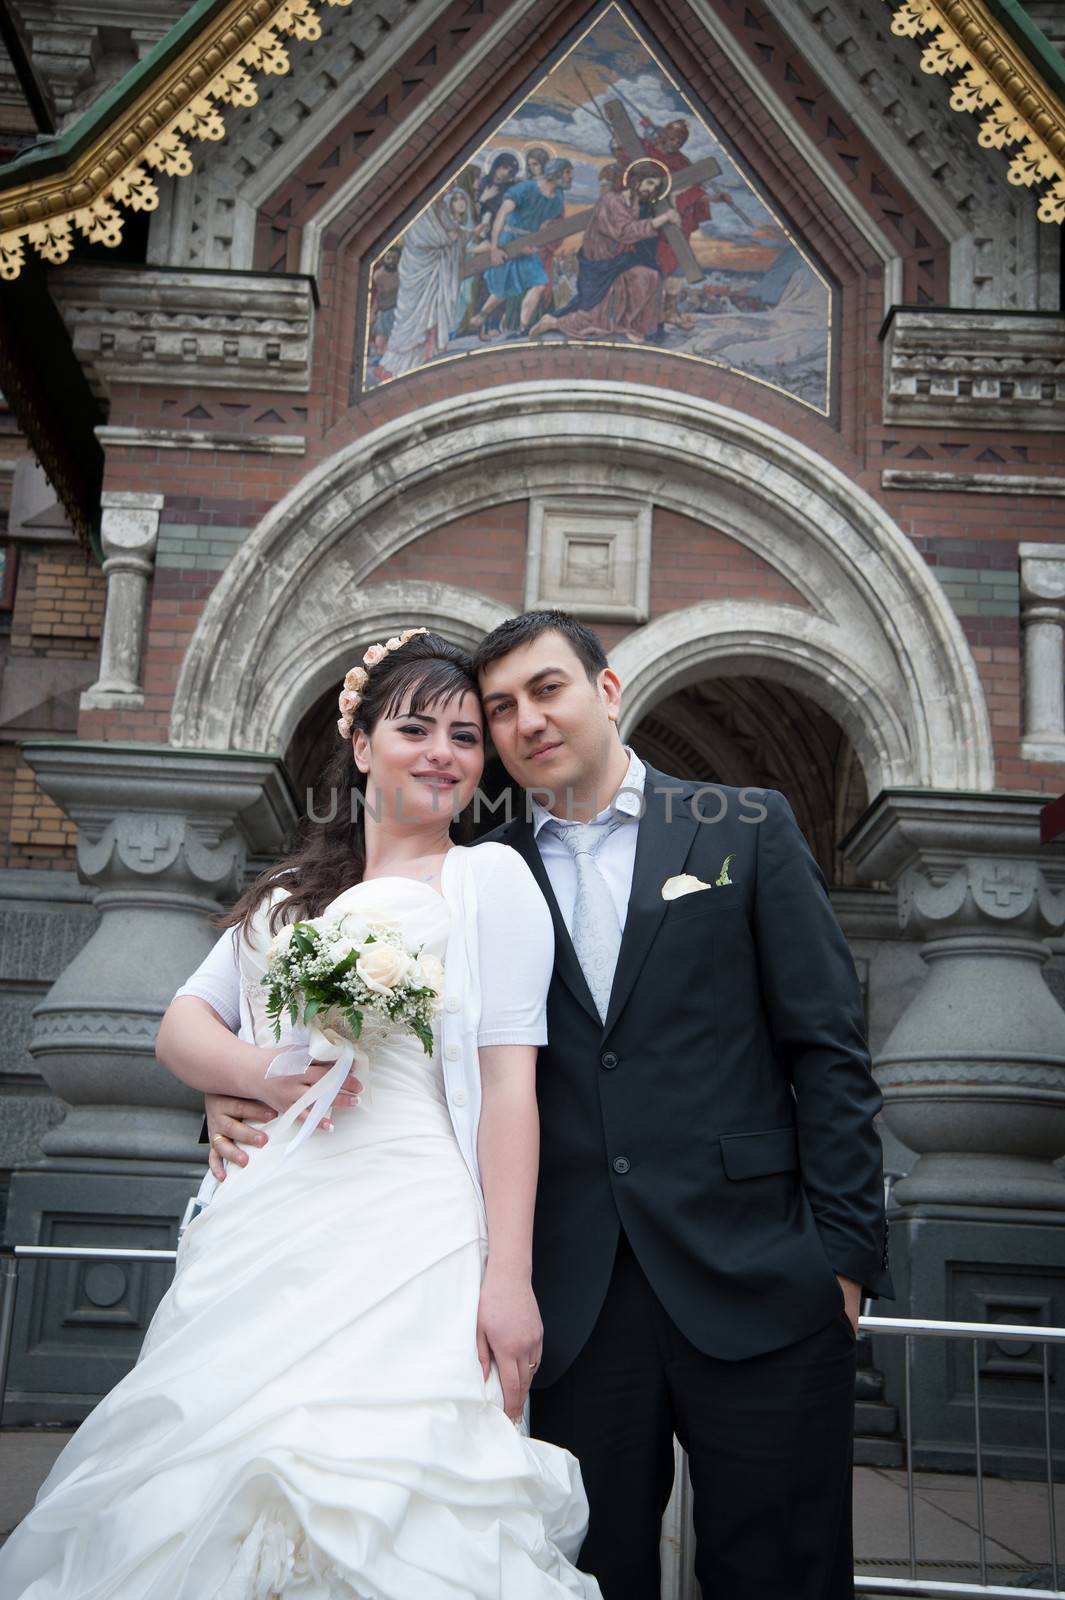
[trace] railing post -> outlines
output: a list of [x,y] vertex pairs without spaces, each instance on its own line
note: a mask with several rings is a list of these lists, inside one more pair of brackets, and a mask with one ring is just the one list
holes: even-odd
[[1057,1533],[1050,1397],[1049,1346],[1044,1343],[1042,1347],[1042,1370],[1044,1425],[1048,1503],[1048,1523],[1052,1584],[1055,1590],[1060,1588],[1057,1553]]
[[0,1426],[3,1419],[14,1317],[18,1271],[18,1262],[12,1254],[0,1253]]

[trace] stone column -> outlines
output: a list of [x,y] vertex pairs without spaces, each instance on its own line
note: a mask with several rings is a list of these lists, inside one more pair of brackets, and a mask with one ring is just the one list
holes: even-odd
[[81,697],[81,709],[138,708],[144,704],[141,677],[144,625],[149,581],[152,574],[161,511],[164,503],[163,495],[106,490],[102,495],[101,541],[104,555],[103,569],[107,582],[99,678]]
[[1024,719],[1022,752],[1027,759],[1037,761],[1060,761],[1065,759],[1065,546],[1023,542],[1019,547],[1021,586],[1021,616],[1024,644]]
[[[203,1098],[171,1077],[154,1059],[154,1040],[160,1016],[176,990],[219,936],[206,917],[237,897],[250,857],[279,857],[298,817],[281,761],[266,755],[176,750],[164,746],[48,741],[22,747],[41,787],[78,824],[78,877],[91,887],[99,926],[37,1006],[30,1050],[41,1074],[68,1112],[42,1139],[44,1159],[15,1170],[5,1232],[9,1242],[165,1246],[173,1244],[177,1222],[207,1163],[199,1138]],[[157,1268],[108,1269],[102,1286],[94,1269],[51,1265],[20,1290],[9,1420],[77,1420],[132,1358],[168,1274]]]
[[1065,855],[1038,844],[1039,798],[889,793],[882,794],[848,840],[847,854],[864,876],[887,880],[897,888],[900,926],[922,942],[928,977],[877,1053],[876,1066],[889,1127],[921,1158],[895,1190],[899,1203],[942,1202],[1065,1210],[1065,1177],[1052,1163],[1065,1153],[1065,1015],[1048,989],[1040,971],[1052,954],[1045,940],[1065,928]]
[[[1065,851],[1039,845],[1039,797],[900,791],[882,792],[843,844],[846,854],[864,878],[889,883],[897,892],[900,927],[920,944],[928,975],[873,1057],[885,1101],[884,1121],[917,1161],[894,1188],[891,1212],[891,1255],[899,1315],[1055,1324],[1065,1318],[1065,1276],[1061,1256],[1065,1177],[1054,1162],[1065,1153],[1065,1015],[1041,976],[1051,952],[1046,940],[1065,928]],[[921,1341],[914,1348],[920,1463],[933,1467],[964,1467],[971,1459],[970,1356]],[[1038,1448],[1039,1396],[1022,1367],[989,1347],[985,1369],[999,1399],[984,1433],[991,1470],[1023,1470]],[[883,1340],[877,1352],[897,1404],[902,1398],[899,1341]]]

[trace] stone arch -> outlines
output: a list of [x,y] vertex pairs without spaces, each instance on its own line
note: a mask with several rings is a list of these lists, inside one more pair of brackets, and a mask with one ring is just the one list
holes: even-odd
[[[644,499],[697,519],[746,545],[781,572],[805,600],[803,606],[713,601],[659,619],[625,639],[614,656],[630,680],[629,715],[636,716],[662,691],[662,666],[676,685],[687,672],[756,670],[800,686],[842,722],[859,752],[871,794],[888,783],[987,790],[994,784],[990,726],[979,678],[960,625],[932,574],[884,509],[829,462],[768,424],[710,401],[640,386],[579,379],[565,386],[534,381],[452,398],[386,424],[318,466],[273,509],[238,551],[204,608],[179,677],[170,735],[178,747],[280,751],[294,704],[311,695],[298,682],[325,673],[322,637],[352,642],[385,625],[373,607],[389,585],[366,585],[375,569],[398,550],[447,521],[530,494],[587,492]],[[486,628],[504,612],[476,594],[435,584],[403,585],[397,624],[435,604],[442,627]]]
[[271,661],[257,677],[253,693],[248,698],[250,748],[283,754],[301,717],[326,690],[335,689],[348,668],[356,664],[366,643],[382,641],[415,623],[433,628],[471,652],[484,634],[510,614],[502,606],[472,591],[439,583],[410,581],[378,583],[347,594],[330,615],[323,614],[319,626],[309,629],[288,655]]
[[626,737],[646,713],[667,696],[705,677],[746,675],[773,679],[800,690],[831,714],[849,736],[867,775],[876,775],[880,785],[904,782],[913,755],[911,731],[894,700],[862,657],[867,641],[852,629],[793,607],[723,600],[698,604],[668,613],[621,641],[610,657],[625,687],[621,733]]

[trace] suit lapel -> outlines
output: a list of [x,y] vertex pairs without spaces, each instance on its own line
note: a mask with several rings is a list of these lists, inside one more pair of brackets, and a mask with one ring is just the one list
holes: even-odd
[[599,1026],[600,1018],[555,897],[529,822],[523,819],[514,821],[505,837],[506,842],[520,854],[529,866],[550,910],[555,931],[555,972]]
[[[667,909],[660,890],[667,879],[683,870],[698,824],[689,806],[680,806],[679,783],[647,767],[645,785],[645,812],[640,822],[632,882],[624,930],[603,1033],[612,1029],[627,1001]],[[672,799],[672,813],[667,821],[667,801]],[[661,791],[672,788],[671,797]]]

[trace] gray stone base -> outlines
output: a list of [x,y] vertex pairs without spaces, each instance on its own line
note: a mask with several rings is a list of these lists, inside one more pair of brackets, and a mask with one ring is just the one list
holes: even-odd
[[[5,1425],[78,1423],[134,1364],[148,1323],[173,1274],[170,1265],[63,1262],[20,1265],[10,1372],[3,1418]],[[17,1170],[12,1176],[5,1238],[7,1243],[126,1248],[174,1249],[178,1222],[203,1173],[203,1167],[143,1162],[81,1162],[55,1159]]]
[[[891,1258],[897,1301],[877,1303],[876,1315],[1052,1326],[1065,1326],[1065,1231],[1060,1213],[1023,1212],[996,1208],[925,1206],[890,1209]],[[983,1469],[990,1474],[1033,1479],[1046,1478],[1041,1346],[984,1341],[978,1346]],[[918,1470],[974,1471],[973,1342],[919,1336],[913,1338],[912,1369],[913,1457]],[[900,1337],[874,1336],[874,1364],[885,1376],[884,1398],[898,1409],[900,1424],[905,1431],[905,1341]],[[1050,1346],[1049,1361],[1052,1434],[1056,1450],[1055,1474],[1065,1473],[1065,1346]]]
[[858,1338],[854,1438],[854,1460],[856,1465],[896,1468],[904,1464],[904,1447],[899,1428],[898,1410],[884,1400],[884,1376],[873,1366],[873,1350],[871,1337],[864,1333]]

